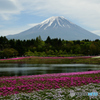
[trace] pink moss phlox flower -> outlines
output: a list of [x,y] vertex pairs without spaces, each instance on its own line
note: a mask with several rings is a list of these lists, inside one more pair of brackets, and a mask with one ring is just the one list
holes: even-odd
[[[19,57],[15,58],[10,58],[4,59],[0,59],[1,61],[8,60],[18,60],[28,58],[33,58],[31,57]],[[33,55],[33,57],[34,57],[34,56]]]
[[73,75],[77,75],[90,74],[94,74],[92,73],[96,74],[94,73],[100,73],[100,70],[94,70],[96,71],[91,71],[77,72],[65,73],[61,73],[47,74],[35,75],[23,76],[19,76],[5,77],[0,77],[0,80],[15,79],[19,79],[28,78],[36,78],[40,77],[38,78],[47,77],[55,77],[66,76]]
[[[71,59],[84,58],[90,58],[95,56],[77,56],[75,57],[37,57],[37,58],[44,59]],[[1,61],[8,60],[18,60],[28,58],[36,58],[35,56],[31,56],[29,57],[23,57],[11,58],[4,59],[0,59]]]
[[[93,77],[95,78],[91,77],[77,77],[73,77],[73,75],[79,75],[83,74],[83,76],[84,76],[84,74],[100,73],[100,70],[96,70],[98,71],[89,71],[81,72],[65,73],[51,74],[35,75],[26,76],[10,77],[1,77],[0,80],[0,95],[4,95],[3,96],[14,94],[12,93],[16,94],[20,92],[29,92],[47,89],[52,89],[52,88],[56,89],[58,88],[68,86],[66,87],[77,86],[85,85],[89,83],[99,83],[100,81],[100,77],[98,76]],[[72,75],[71,77],[67,77],[68,75]]]

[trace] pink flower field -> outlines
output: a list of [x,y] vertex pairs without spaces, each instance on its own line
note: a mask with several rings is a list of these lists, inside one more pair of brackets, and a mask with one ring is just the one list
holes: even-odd
[[[40,90],[49,89],[57,89],[63,87],[70,88],[68,87],[75,86],[79,86],[86,85],[90,83],[100,83],[100,76],[95,76],[96,73],[100,74],[100,70],[96,70],[98,71],[90,71],[82,72],[66,73],[50,74],[37,75],[25,76],[21,76],[15,77],[17,76],[9,77],[0,77],[0,96],[5,96],[13,94],[24,93],[22,92],[28,93]],[[83,76],[87,74],[94,74],[94,77],[85,77]],[[74,75],[81,75],[82,73],[83,77],[78,77],[80,76],[74,77]],[[71,77],[67,77],[70,75],[71,75]]]
[[15,58],[10,58],[4,59],[0,59],[1,61],[8,60],[16,60],[28,58],[33,58],[31,57],[19,57]]
[[29,57],[23,57],[11,58],[4,59],[0,59],[1,61],[10,60],[18,60],[28,58],[34,58],[47,59],[72,59],[85,58],[91,58],[95,56],[84,56],[72,57],[39,57],[31,56]]

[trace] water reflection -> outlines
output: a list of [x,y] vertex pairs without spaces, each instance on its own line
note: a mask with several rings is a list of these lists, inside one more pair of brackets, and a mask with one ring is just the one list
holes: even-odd
[[100,70],[100,65],[86,64],[10,64],[4,63],[6,64],[0,64],[0,76],[15,76],[30,75],[36,75],[41,74],[56,73],[62,73],[75,72],[79,72],[91,70]]

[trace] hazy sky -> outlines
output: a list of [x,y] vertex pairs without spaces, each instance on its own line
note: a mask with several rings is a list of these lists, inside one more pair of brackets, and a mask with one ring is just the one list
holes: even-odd
[[97,34],[100,35],[100,0],[0,0],[0,36],[4,36],[10,34],[14,34],[19,33],[32,27],[38,23],[39,23],[50,17],[55,16],[62,16],[64,17],[73,23],[77,24],[78,25],[87,30]]

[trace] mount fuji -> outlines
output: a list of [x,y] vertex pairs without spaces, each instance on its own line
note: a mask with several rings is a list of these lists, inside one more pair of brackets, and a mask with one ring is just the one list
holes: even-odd
[[51,17],[44,21],[29,29],[18,34],[5,36],[9,39],[19,39],[23,40],[34,39],[40,35],[43,40],[46,40],[47,37],[50,36],[50,38],[60,38],[66,40],[80,40],[87,39],[91,40],[100,39],[100,36],[99,36],[88,31],[73,23],[69,21],[63,17],[58,17],[59,16],[55,17]]

